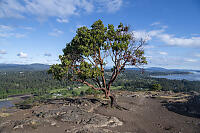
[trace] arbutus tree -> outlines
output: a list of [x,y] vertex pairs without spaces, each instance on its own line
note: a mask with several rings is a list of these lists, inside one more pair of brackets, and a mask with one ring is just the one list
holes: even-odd
[[[51,66],[48,72],[52,74],[54,78],[59,80],[66,79],[79,82],[84,84],[90,87],[95,90],[100,90],[104,92],[106,98],[110,98],[111,102],[111,106],[117,105],[115,97],[110,90],[112,84],[116,79],[120,73],[124,71],[126,66],[137,66],[147,64],[146,58],[144,55],[144,51],[142,46],[146,43],[142,38],[139,42],[134,38],[132,32],[129,32],[129,26],[124,26],[121,22],[116,29],[114,25],[110,24],[106,28],[102,21],[98,20],[92,25],[90,29],[84,26],[77,29],[76,35],[71,42],[67,43],[65,48],[63,50],[64,54],[59,56],[61,64],[55,64]],[[105,68],[108,63],[108,61],[113,63],[113,67],[111,70],[112,73],[108,80],[105,77]]]

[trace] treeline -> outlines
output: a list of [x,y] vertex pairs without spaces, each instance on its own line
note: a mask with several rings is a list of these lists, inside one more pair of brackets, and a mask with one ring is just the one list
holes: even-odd
[[[141,71],[137,71],[129,70],[124,72],[113,85],[116,86],[123,86],[122,88],[126,90],[136,91],[139,90],[153,90],[155,89],[155,85],[159,87],[157,88],[160,89],[164,91],[168,91],[171,90],[175,92],[184,92],[195,91],[199,91],[200,93],[200,81],[196,81],[180,80],[171,80],[163,78],[153,78],[149,76],[153,74],[156,75],[162,75],[171,74],[173,73],[166,72],[144,72],[142,75]],[[172,72],[174,73],[176,72]]]
[[162,87],[162,90],[173,90],[175,92],[185,92],[196,91],[200,92],[200,81],[196,81],[180,80],[172,80],[161,78],[154,78],[155,81],[159,83]]
[[[61,81],[54,80],[51,75],[47,74],[47,71],[22,71],[24,72],[17,71],[7,72],[3,71],[5,72],[0,72],[0,98],[7,98],[7,97],[12,95],[27,94],[31,94],[42,95],[49,92],[49,90],[61,88],[65,88],[67,89],[70,85],[70,88],[76,87],[81,85],[75,82]],[[120,74],[116,81],[114,82],[113,86],[121,86],[122,89],[127,90],[133,91],[142,90],[171,90],[175,92],[179,92],[200,91],[200,81],[175,80],[171,80],[162,78],[161,79],[157,78],[153,78],[149,76],[153,74],[152,73],[155,75],[163,74],[162,75],[167,73],[165,72],[158,72],[160,73],[152,72],[145,72],[134,70],[126,70],[124,73]],[[107,70],[106,73],[106,78],[109,78],[112,72]]]
[[44,71],[26,71],[22,72],[16,71],[18,72],[0,72],[0,98],[6,98],[11,95],[26,94],[30,94],[30,93],[34,94],[38,94],[42,95],[44,93],[48,91],[46,90],[58,88],[63,88],[68,86],[68,82],[66,81],[62,81],[62,82],[52,79],[52,76],[46,73],[48,72]]

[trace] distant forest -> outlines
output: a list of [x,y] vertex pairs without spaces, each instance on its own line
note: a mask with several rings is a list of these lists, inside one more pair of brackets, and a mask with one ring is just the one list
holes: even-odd
[[36,94],[41,94],[45,93],[48,89],[60,88],[67,87],[68,83],[69,82],[63,81],[62,82],[55,80],[53,80],[51,75],[48,75],[46,71],[22,71],[24,72],[16,71],[7,72],[3,71],[5,72],[0,72],[0,98],[5,98],[11,95],[26,94],[31,94],[29,93]]
[[[27,71],[0,71],[0,98],[7,98],[7,97],[12,95],[27,94],[37,94],[41,95],[47,93],[48,91],[49,90],[61,88],[66,88],[66,90],[69,86],[73,88],[75,86],[79,86],[81,85],[73,82],[65,81],[58,81],[53,79],[51,75],[47,74],[47,71],[45,70],[36,71],[36,70],[29,71],[25,70]],[[125,72],[121,74],[113,85],[114,86],[121,86],[122,90],[138,91],[139,90],[149,90],[156,89],[155,84],[160,87],[156,88],[159,89],[166,91],[167,90],[171,90],[175,92],[183,92],[196,91],[200,91],[200,81],[175,80],[170,80],[162,78],[163,79],[149,77],[151,76],[149,75],[171,74],[171,73],[175,74],[176,72],[149,72],[147,71],[142,74],[141,71],[135,70],[126,70]],[[107,79],[111,73],[108,69],[106,75]],[[185,72],[177,72],[178,74],[184,73],[185,75]]]
[[176,92],[185,92],[196,91],[200,92],[200,81],[196,81],[180,80],[171,80],[163,78],[154,78],[149,76],[152,75],[159,75],[178,74],[186,74],[189,72],[179,72],[181,71],[175,72],[176,71],[170,72],[150,72],[146,71],[142,75],[140,71],[139,71],[128,70],[124,72],[123,76],[122,76],[119,78],[118,78],[117,82],[114,83],[115,86],[123,86],[124,89],[129,90],[135,91],[136,90],[147,90],[151,89],[153,85],[158,84],[163,88],[160,89],[164,91],[168,91],[170,90]]

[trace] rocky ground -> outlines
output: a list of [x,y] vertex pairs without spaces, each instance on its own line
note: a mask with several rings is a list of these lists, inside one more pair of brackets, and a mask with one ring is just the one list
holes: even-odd
[[125,108],[121,110],[107,106],[107,100],[100,99],[96,99],[92,97],[71,98],[65,99],[50,100],[45,103],[41,104],[30,109],[21,110],[21,109],[11,110],[3,110],[0,114],[0,133],[56,133],[68,133],[117,133],[121,132],[126,133],[200,133],[200,98],[199,94],[186,94],[180,93],[176,94],[168,92],[138,92],[118,91],[114,91],[119,105]]

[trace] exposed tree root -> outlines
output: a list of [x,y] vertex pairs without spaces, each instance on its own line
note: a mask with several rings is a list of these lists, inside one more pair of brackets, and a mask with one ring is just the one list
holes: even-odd
[[127,108],[123,107],[118,104],[117,103],[115,96],[115,94],[114,96],[113,94],[109,96],[111,101],[110,104],[112,108],[115,108],[121,110],[129,110]]

